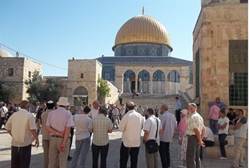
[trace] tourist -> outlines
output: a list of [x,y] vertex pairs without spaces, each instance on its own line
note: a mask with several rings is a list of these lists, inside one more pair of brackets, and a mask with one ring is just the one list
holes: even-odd
[[137,109],[137,112],[141,114],[142,115],[144,115],[144,109],[140,104]]
[[120,121],[122,119],[125,114],[126,110],[126,108],[125,104],[122,104],[120,110]]
[[210,147],[214,146],[215,142],[215,137],[212,131],[209,127],[205,127],[204,130],[203,140],[205,148],[206,147]]
[[236,115],[234,111],[234,109],[230,108],[229,107],[229,112],[228,110],[227,116],[229,120],[229,125],[234,125],[235,119],[236,119]]
[[116,105],[113,105],[112,115],[113,121],[112,119],[113,123],[113,128],[118,129],[120,120],[120,114],[119,110]]
[[160,132],[162,128],[161,127],[161,120],[154,115],[154,111],[152,108],[148,108],[146,112],[148,116],[148,118],[145,122],[143,128],[144,132],[144,136],[143,139],[145,144],[145,148],[146,158],[147,168],[158,168],[158,147],[160,144]]
[[53,101],[51,100],[49,101],[48,101],[46,105],[47,107],[47,108],[41,115],[41,120],[42,130],[41,128],[42,136],[42,143],[44,152],[43,153],[44,159],[43,157],[44,161],[44,168],[48,168],[49,158],[49,135],[47,131],[46,130],[46,124],[48,116],[48,113],[52,111],[53,110],[54,110],[55,105]]
[[46,104],[44,103],[42,103],[39,107],[36,113],[36,118],[37,132],[38,136],[39,135],[41,127],[41,117],[42,113],[46,110]]
[[229,119],[227,118],[225,109],[221,109],[220,112],[220,117],[218,121],[218,127],[219,131],[218,132],[220,148],[221,155],[221,159],[225,159],[227,158],[225,148],[226,142],[226,138],[228,134],[229,124]]
[[157,105],[155,107],[155,116],[158,117],[159,117],[159,109]]
[[223,104],[225,103],[221,101],[220,97],[216,97],[214,104],[215,104],[221,109],[226,108],[225,104]]
[[203,157],[203,148],[206,147],[211,147],[215,145],[215,137],[212,131],[209,127],[205,127],[204,129],[203,138],[202,137],[204,145],[205,146],[201,146],[200,151],[200,158],[202,161]]
[[66,168],[67,166],[67,159],[69,151],[69,144],[70,128],[74,126],[74,124],[71,113],[67,110],[66,109],[69,105],[68,99],[65,97],[60,97],[58,102],[57,103],[58,108],[56,110],[52,111],[48,114],[47,122],[46,123],[46,128],[50,135],[49,152],[49,168],[54,168],[58,165],[61,168]]
[[[77,168],[77,167],[81,168],[85,168],[86,165],[85,164],[89,150],[90,146],[90,131],[92,131],[92,121],[90,117],[88,115],[91,110],[87,105],[83,110],[80,110],[80,114],[75,114],[73,118],[74,120],[76,132],[75,131],[76,139],[75,144],[76,148],[74,153],[71,165],[72,168]],[[77,164],[79,161],[79,165]]]
[[106,163],[109,147],[109,138],[108,133],[112,133],[112,123],[110,119],[106,117],[107,113],[107,109],[105,107],[101,107],[100,109],[99,107],[99,112],[97,116],[93,119],[92,126],[93,137],[92,148],[92,162],[93,168],[98,168],[99,156],[100,153],[101,157],[101,161],[100,166],[101,168],[105,168],[107,167],[107,163]]
[[183,163],[184,166],[186,161],[186,156],[187,140],[186,132],[187,128],[187,121],[188,111],[187,109],[183,109],[181,112],[181,118],[180,122],[178,126],[179,139],[179,143],[181,146],[181,160]]
[[161,112],[160,118],[162,125],[162,133],[160,137],[160,146],[159,150],[161,159],[162,167],[165,168],[169,168],[170,166],[170,143],[172,142],[175,130],[177,128],[177,124],[176,119],[174,115],[168,111],[168,106],[164,104],[163,104],[160,109],[160,114]]
[[[74,131],[74,127],[71,127],[70,130],[70,143],[68,156],[67,160],[69,161],[72,160],[72,156],[71,158],[70,154],[73,141]],[[71,106],[69,109],[69,111],[72,115],[73,116],[74,116],[76,111],[75,106]]]
[[214,134],[218,134],[218,122],[220,110],[219,106],[216,104],[215,104],[211,106],[209,110],[209,114],[208,117],[209,121],[209,125],[213,133]]
[[0,102],[0,130],[5,123],[6,119],[6,115],[8,112],[8,108],[7,108],[5,103],[4,102]]
[[233,126],[235,139],[235,148],[234,153],[235,153],[233,165],[234,168],[240,167],[244,167],[244,160],[245,152],[245,148],[244,146],[247,141],[247,130],[248,126],[247,123],[247,119],[244,115],[244,110],[240,109],[239,108],[236,112],[237,120],[235,126]]
[[188,125],[186,135],[187,133],[188,141],[186,154],[186,158],[187,164],[186,162],[187,168],[199,168],[201,167],[200,156],[200,147],[203,146],[202,136],[202,132],[204,129],[204,123],[203,119],[199,113],[197,112],[197,108],[196,104],[192,103],[189,103],[188,106],[188,113],[189,111],[188,120]]
[[175,110],[175,115],[177,122],[178,125],[180,121],[180,115],[182,107],[182,104],[180,99],[177,95],[176,99]]
[[126,113],[122,119],[120,123],[119,128],[121,130],[122,134],[122,141],[120,151],[120,168],[127,168],[127,163],[130,155],[130,161],[131,165],[130,168],[137,168],[138,157],[141,141],[141,133],[143,128],[144,120],[143,116],[137,112],[135,110],[135,106],[134,102],[129,101],[126,105],[128,111]]
[[90,113],[89,113],[91,118],[93,119],[98,115],[99,111],[100,104],[99,103],[96,99],[92,104],[93,107],[91,109]]
[[39,146],[39,142],[38,137],[36,133],[36,128],[35,119],[32,114],[27,111],[29,107],[29,105],[28,101],[23,101],[19,104],[21,109],[12,115],[7,122],[5,127],[8,132],[12,137],[11,148],[11,168],[30,168],[31,153],[32,142],[35,138],[35,146],[37,147]]
[[122,94],[121,90],[118,90],[118,97],[120,105],[122,105],[123,101]]

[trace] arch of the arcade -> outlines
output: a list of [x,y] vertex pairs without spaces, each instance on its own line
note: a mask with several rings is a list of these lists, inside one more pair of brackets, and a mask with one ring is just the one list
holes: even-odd
[[116,65],[116,86],[126,94],[130,94],[134,92],[143,94],[158,95],[168,95],[177,94],[181,91],[185,91],[187,89],[191,87],[191,85],[189,82],[189,70],[190,70],[188,66],[173,66],[159,65],[155,66],[151,65],[146,66],[144,65]]

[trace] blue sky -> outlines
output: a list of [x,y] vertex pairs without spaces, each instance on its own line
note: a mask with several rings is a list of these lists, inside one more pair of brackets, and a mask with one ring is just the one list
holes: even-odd
[[112,49],[117,31],[128,19],[141,13],[142,5],[145,9],[145,15],[151,15],[161,22],[165,26],[171,38],[173,51],[171,56],[185,59],[192,60],[192,32],[200,10],[200,0],[194,0],[190,1],[186,0],[88,0],[27,0],[23,1],[17,0],[0,0],[0,42],[21,52],[45,62],[65,68],[64,70],[53,67],[54,66],[43,65],[43,75],[67,75],[67,60],[73,57],[82,59],[98,57],[102,55],[113,55]]

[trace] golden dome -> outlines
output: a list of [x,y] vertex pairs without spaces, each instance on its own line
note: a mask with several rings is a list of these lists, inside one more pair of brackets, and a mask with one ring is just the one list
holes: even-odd
[[113,48],[114,49],[117,45],[135,43],[148,43],[161,44],[169,46],[172,50],[170,43],[170,39],[167,32],[165,27],[158,21],[152,17],[150,16],[140,15],[134,17],[130,19],[125,23],[122,26],[116,35],[115,44]]
[[0,57],[12,57],[11,53],[6,50],[2,48],[1,47],[0,45]]

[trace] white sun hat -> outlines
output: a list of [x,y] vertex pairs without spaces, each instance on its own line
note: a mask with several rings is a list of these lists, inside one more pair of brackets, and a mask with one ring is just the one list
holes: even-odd
[[61,106],[59,105],[64,106],[69,106],[70,105],[67,97],[60,97],[57,103],[57,105],[58,105]]

